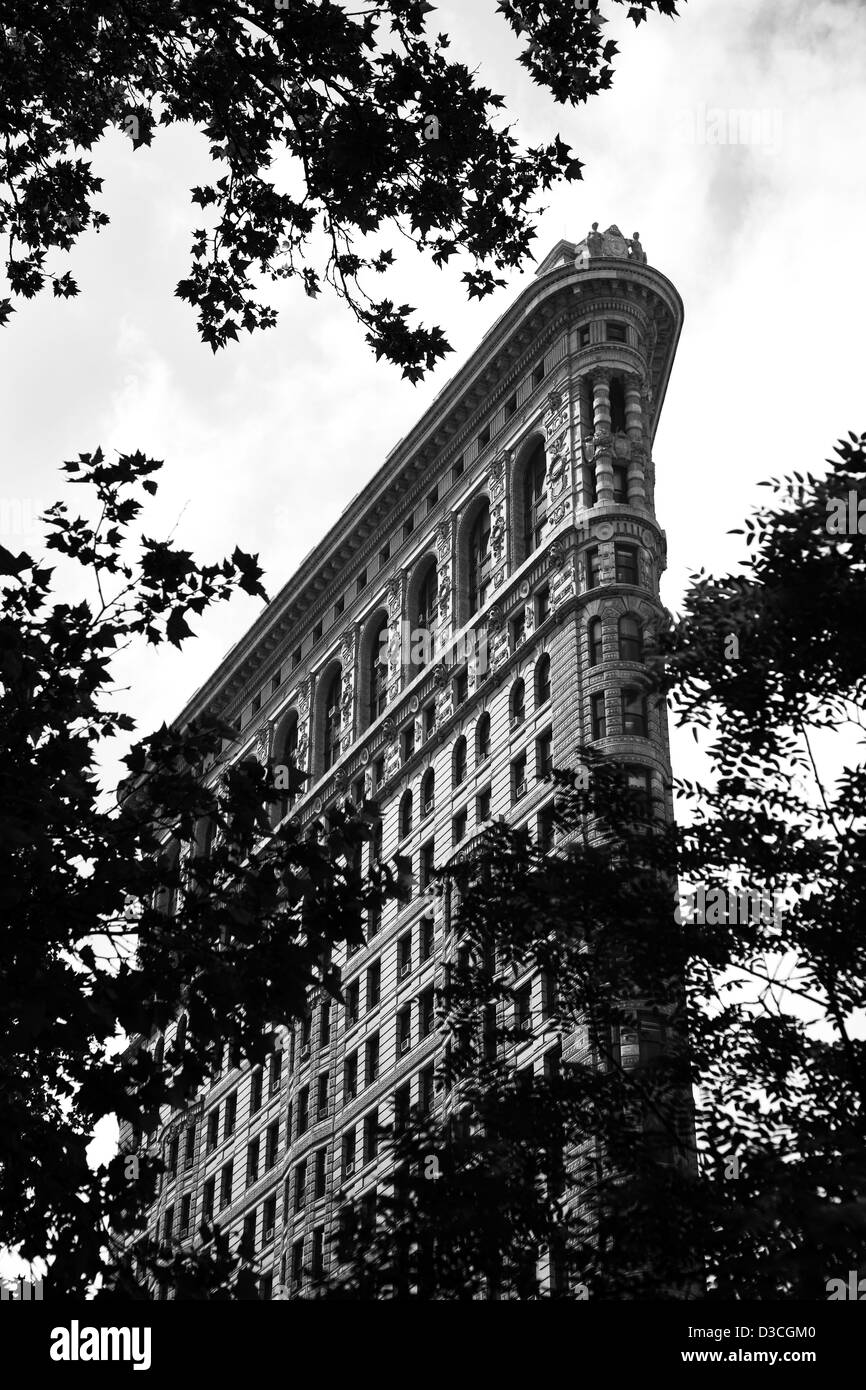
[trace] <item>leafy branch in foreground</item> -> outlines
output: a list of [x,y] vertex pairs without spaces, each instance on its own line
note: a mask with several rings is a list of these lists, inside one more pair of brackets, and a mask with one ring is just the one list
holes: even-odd
[[[385,0],[346,7],[316,0],[210,0],[207,5],[177,4],[175,0],[86,0],[59,8],[45,0],[3,0],[0,4],[0,73],[4,95],[0,115],[0,233],[7,237],[6,273],[12,295],[30,299],[50,281],[57,297],[77,295],[75,279],[48,264],[52,253],[67,251],[88,227],[100,231],[110,219],[96,204],[103,184],[83,154],[111,129],[123,130],[136,150],[151,145],[158,128],[189,122],[205,135],[216,168],[212,181],[192,189],[192,200],[208,217],[194,233],[191,268],[175,292],[195,308],[201,337],[215,351],[243,332],[274,325],[276,311],[260,299],[260,281],[297,278],[313,298],[327,285],[344,301],[366,331],[367,342],[414,382],[450,350],[441,327],[411,326],[412,306],[372,296],[364,285],[395,261],[389,241],[400,235],[439,266],[460,253],[471,263],[461,276],[470,297],[482,297],[504,282],[499,272],[522,265],[529,254],[538,195],[560,179],[578,180],[582,164],[559,137],[525,149],[499,117],[505,103],[463,63],[449,58],[449,35],[426,33],[431,6],[420,0]],[[617,47],[573,0],[516,5],[504,0],[498,7],[523,47],[519,61],[558,102],[579,103],[610,86]],[[675,16],[675,0],[648,0],[627,7],[636,26],[652,11]],[[12,299],[0,299],[0,324],[12,313]]]

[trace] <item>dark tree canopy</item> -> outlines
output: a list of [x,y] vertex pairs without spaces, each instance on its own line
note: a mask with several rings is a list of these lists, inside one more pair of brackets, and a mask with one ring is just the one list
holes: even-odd
[[[441,266],[459,252],[471,264],[461,275],[470,296],[484,296],[504,280],[496,273],[523,264],[529,252],[539,194],[559,179],[579,179],[581,164],[559,137],[525,149],[500,114],[505,103],[464,64],[450,59],[448,34],[427,32],[433,8],[422,0],[387,0],[348,7],[320,0],[210,0],[205,4],[158,0],[3,0],[0,4],[0,232],[7,238],[6,272],[12,296],[32,297],[49,282],[58,297],[77,295],[78,286],[58,258],[88,226],[98,230],[109,221],[88,153],[107,130],[120,128],[136,150],[151,144],[160,127],[187,121],[205,135],[215,164],[213,181],[191,191],[204,216],[192,239],[192,267],[175,292],[195,308],[201,338],[215,350],[243,331],[272,326],[276,313],[261,297],[262,281],[298,277],[310,297],[327,284],[348,303],[374,349],[415,381],[449,349],[442,328],[411,324],[413,307],[373,296],[366,285],[394,261],[391,242],[398,233]],[[611,85],[616,47],[590,12],[571,1],[513,3],[501,0],[497,7],[523,45],[519,61],[560,103],[578,103]],[[653,10],[675,16],[676,0],[648,0],[626,7],[636,26]],[[13,311],[10,297],[0,300],[0,323]]]
[[[339,979],[329,961],[334,944],[361,939],[363,915],[391,887],[386,869],[362,879],[357,851],[371,837],[375,809],[333,814],[309,836],[286,819],[273,831],[269,809],[283,797],[271,768],[230,758],[237,731],[217,716],[183,728],[162,728],[134,745],[126,760],[129,774],[119,806],[99,790],[99,761],[113,740],[134,728],[128,715],[117,711],[112,657],[131,641],[183,643],[192,633],[188,621],[240,589],[265,598],[256,559],[240,551],[220,563],[200,566],[189,553],[136,533],[141,510],[140,489],[153,493],[159,464],[136,454],[108,463],[99,451],[67,464],[71,482],[96,495],[95,522],[58,504],[48,512],[47,550],[58,555],[58,569],[0,547],[0,966],[3,984],[0,1000],[0,1226],[4,1243],[28,1260],[48,1259],[52,1297],[83,1293],[99,1274],[105,1290],[141,1298],[154,1267],[168,1267],[183,1297],[246,1296],[251,1271],[219,1238],[189,1260],[173,1251],[152,1250],[142,1270],[127,1259],[125,1238],[142,1230],[160,1161],[144,1156],[129,1169],[123,1153],[95,1171],[86,1153],[97,1121],[113,1114],[143,1136],[156,1127],[161,1106],[182,1107],[214,1070],[228,1043],[241,1059],[260,1059],[268,1050],[272,1030],[301,1016],[312,988],[339,996]],[[183,1011],[189,1024],[181,1050],[133,1046],[119,1059],[118,1042],[157,1037]],[[79,572],[91,593],[74,604],[61,596]],[[211,851],[200,853],[201,824],[212,826]],[[228,750],[221,776],[212,765]]]
[[[866,788],[862,736],[866,670],[866,435],[841,441],[826,475],[771,480],[774,502],[746,522],[747,556],[736,575],[693,575],[681,618],[662,636],[648,676],[656,698],[665,690],[685,727],[706,731],[707,775],[673,784],[681,827],[670,827],[643,795],[629,792],[615,766],[582,748],[581,791],[561,772],[556,851],[546,858],[514,827],[497,826],[444,884],[460,891],[450,975],[439,1003],[448,1048],[437,1108],[390,1137],[403,1174],[373,1231],[358,1222],[346,1232],[343,1270],[326,1296],[457,1299],[482,1297],[671,1298],[778,1301],[839,1299],[866,1260],[866,1052],[862,1024],[866,947]],[[544,1017],[532,1017],[533,1033],[553,1027],[563,1037],[543,1075],[516,1072],[515,999],[530,969],[557,981]]]

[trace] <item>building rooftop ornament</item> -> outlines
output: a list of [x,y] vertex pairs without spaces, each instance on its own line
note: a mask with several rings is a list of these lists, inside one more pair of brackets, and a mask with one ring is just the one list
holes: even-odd
[[585,269],[593,259],[611,259],[626,260],[634,264],[647,264],[647,257],[639,238],[639,233],[635,232],[631,239],[627,239],[613,223],[604,233],[600,232],[596,221],[583,241],[577,244],[574,265],[576,269]]

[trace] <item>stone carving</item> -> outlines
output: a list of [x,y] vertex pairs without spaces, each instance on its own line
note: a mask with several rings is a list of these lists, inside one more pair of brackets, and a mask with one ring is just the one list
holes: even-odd
[[549,563],[551,568],[560,569],[564,563],[565,557],[564,547],[561,542],[557,540],[552,543],[549,552]]
[[256,736],[254,748],[256,758],[262,764],[266,763],[268,755],[270,730],[266,727],[259,730]]
[[597,221],[577,249],[578,253],[575,259],[575,265],[577,269],[585,268],[590,260],[600,258],[629,259],[638,264],[646,264],[646,256],[637,234],[629,241],[614,223],[603,233],[599,232]]
[[395,721],[392,715],[388,715],[383,721],[381,728],[383,735],[386,740],[391,741],[395,738],[397,730]]
[[505,527],[501,515],[496,518],[491,530],[490,537],[494,557],[497,561],[500,559],[505,535]]
[[490,609],[488,615],[488,627],[490,631],[495,632],[502,628],[504,619],[501,607],[498,605],[493,605]]
[[435,685],[440,689],[447,687],[449,680],[449,671],[445,662],[440,662],[435,668],[433,675]]
[[400,575],[396,575],[390,580],[387,591],[387,602],[389,614],[392,619],[399,617],[401,607],[402,593],[402,580]]

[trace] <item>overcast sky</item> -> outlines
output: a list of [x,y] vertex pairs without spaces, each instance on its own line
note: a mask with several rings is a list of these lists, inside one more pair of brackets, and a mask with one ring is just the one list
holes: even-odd
[[[756,481],[786,467],[817,467],[843,430],[863,428],[863,370],[866,84],[866,7],[861,0],[692,0],[675,23],[655,16],[636,32],[618,9],[607,31],[623,43],[613,88],[576,113],[557,109],[514,62],[516,47],[492,0],[460,0],[431,18],[454,35],[454,50],[505,96],[522,138],[537,142],[559,129],[585,163],[583,183],[549,194],[536,245],[540,260],[560,236],[581,238],[594,220],[639,233],[652,263],[674,281],[685,302],[686,322],[656,444],[658,516],[668,535],[670,565],[662,596],[674,608],[690,569],[733,564],[739,543],[726,535],[756,498]],[[354,319],[327,293],[313,303],[292,283],[272,291],[282,316],[276,329],[246,337],[215,357],[198,339],[192,311],[172,294],[188,267],[191,231],[200,221],[187,190],[211,169],[202,138],[176,127],[136,154],[118,132],[92,154],[112,223],[99,237],[89,233],[69,261],[83,292],[78,300],[24,302],[1,334],[2,516],[33,516],[61,493],[61,460],[101,444],[106,451],[141,449],[166,461],[158,497],[146,519],[151,535],[170,531],[205,560],[241,547],[260,553],[270,593],[276,592],[531,276],[532,266],[483,303],[466,303],[454,265],[442,272],[409,253],[387,287],[444,327],[455,351],[418,387],[373,358]],[[142,654],[126,664],[127,706],[144,728],[173,716],[255,617],[261,605],[243,596],[207,617],[182,653]],[[720,126],[739,110],[750,110],[757,141],[717,143]]]

